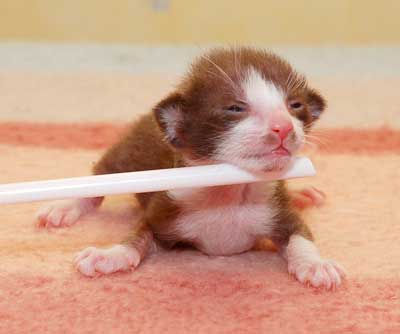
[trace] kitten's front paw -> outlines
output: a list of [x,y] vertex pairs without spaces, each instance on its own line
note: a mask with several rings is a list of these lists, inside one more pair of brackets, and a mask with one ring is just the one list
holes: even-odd
[[319,261],[307,262],[299,262],[291,264],[289,261],[288,269],[289,273],[295,276],[298,281],[316,288],[324,288],[328,290],[335,290],[339,286],[340,286],[346,275],[344,269],[340,265],[335,262],[331,260],[317,260]]
[[79,218],[82,214],[81,208],[71,201],[64,201],[57,203],[57,202],[49,204],[49,205],[41,208],[36,215],[35,222],[37,227],[47,227],[45,228],[56,227],[69,226],[75,223]]
[[76,267],[79,272],[86,276],[92,277],[94,276],[113,273],[119,271],[124,271],[136,268],[140,261],[140,254],[135,248],[123,245],[116,245],[108,249],[101,249],[93,247],[89,247],[78,253],[75,258],[74,261]]
[[97,198],[84,198],[80,199],[72,200],[56,201],[51,203],[39,209],[36,215],[35,219],[35,223],[37,227],[42,228],[63,227],[70,226],[77,222],[79,218],[94,210],[98,206],[101,201]]

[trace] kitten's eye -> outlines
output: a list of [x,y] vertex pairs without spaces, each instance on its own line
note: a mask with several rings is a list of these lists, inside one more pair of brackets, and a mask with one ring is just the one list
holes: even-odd
[[230,106],[226,109],[233,112],[241,112],[245,111],[245,108],[243,107],[241,107],[237,105],[234,105]]
[[296,111],[302,110],[304,106],[303,105],[301,102],[295,101],[297,102],[290,103],[290,108]]

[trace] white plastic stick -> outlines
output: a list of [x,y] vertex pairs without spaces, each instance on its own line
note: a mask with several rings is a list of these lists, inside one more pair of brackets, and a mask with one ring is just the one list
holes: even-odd
[[246,183],[312,176],[316,173],[311,161],[304,157],[297,157],[288,169],[282,172],[269,172],[257,174],[251,173],[229,164],[224,164],[154,170],[112,174],[42,181],[29,182],[0,185],[0,204],[4,204],[73,198],[95,197],[115,194],[151,192],[182,188],[201,187]]

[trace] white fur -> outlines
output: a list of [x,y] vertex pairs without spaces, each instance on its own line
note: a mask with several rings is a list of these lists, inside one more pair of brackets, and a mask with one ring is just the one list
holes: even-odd
[[288,272],[292,274],[302,283],[306,283],[319,288],[334,289],[341,284],[342,280],[345,276],[345,273],[341,266],[331,260],[326,260],[322,259],[316,247],[313,242],[299,235],[292,235],[287,248]]
[[[215,154],[216,160],[232,163],[242,168],[250,170],[271,170],[279,166],[275,166],[276,161],[267,161],[254,155],[269,151],[278,146],[281,143],[279,137],[274,135],[268,136],[268,125],[262,125],[257,117],[249,116],[234,127],[225,134],[218,147]],[[287,163],[290,161],[284,161]]]
[[291,116],[291,118],[293,126],[293,130],[295,134],[297,139],[296,141],[291,143],[292,149],[294,150],[298,150],[302,147],[304,143],[305,135],[303,128],[303,124],[300,120],[296,118]]
[[270,81],[265,80],[261,74],[251,66],[246,77],[242,84],[242,87],[245,93],[246,98],[251,107],[259,112],[266,113],[270,112],[278,108],[285,109],[285,102],[284,95],[280,89],[279,89]]
[[89,213],[94,210],[97,206],[100,201],[96,198],[83,198],[79,199],[56,201],[51,203],[44,206],[40,208],[36,215],[36,223],[38,227],[44,227],[48,228],[53,227],[59,227],[70,226],[74,224],[83,216]]
[[167,140],[169,141],[173,140],[176,136],[176,131],[178,127],[178,125],[181,119],[180,111],[178,109],[170,107],[164,110],[161,115],[162,122],[165,124],[166,129],[165,133],[166,133]]
[[199,249],[205,253],[212,255],[229,255],[246,251],[252,248],[257,238],[267,235],[271,231],[273,224],[274,209],[267,204],[271,191],[266,184],[253,184],[251,185],[239,185],[214,188],[190,189],[170,191],[169,195],[180,204],[182,211],[176,222],[176,227],[173,232],[185,240],[192,240]]
[[[249,109],[248,114],[245,118],[224,134],[214,155],[214,160],[232,163],[246,169],[253,170],[278,170],[283,168],[288,165],[291,159],[290,157],[278,157],[268,156],[268,153],[282,144],[292,155],[302,146],[304,139],[304,133],[301,122],[296,118],[291,116],[287,109],[284,94],[271,82],[267,80],[257,71],[251,67],[246,77],[242,83],[242,86]],[[272,114],[281,114],[281,117],[292,122],[294,135],[290,135],[282,142],[278,135],[271,130],[270,118]]]
[[137,267],[141,260],[139,252],[135,248],[124,245],[116,245],[108,249],[101,249],[93,247],[89,247],[78,253],[74,260],[75,265],[82,274],[90,277],[103,274],[108,274],[119,271],[125,271]]

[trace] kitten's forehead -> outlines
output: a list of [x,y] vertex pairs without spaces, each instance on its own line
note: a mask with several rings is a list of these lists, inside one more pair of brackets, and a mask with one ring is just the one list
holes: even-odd
[[250,67],[247,72],[241,84],[244,94],[246,100],[253,108],[258,109],[270,110],[284,107],[284,94],[281,89],[272,82],[267,79],[257,70],[253,67]]
[[276,55],[267,51],[248,48],[240,48],[238,49],[216,49],[204,55],[191,65],[191,69],[182,87],[191,87],[190,91],[199,93],[202,91],[211,95],[217,95],[229,93],[233,94],[237,96],[239,92],[244,93],[243,88],[243,82],[247,81],[247,86],[256,86],[261,87],[261,78],[273,85],[270,90],[272,95],[274,85],[278,91],[286,94],[290,90],[290,86],[296,86],[299,81],[304,81],[304,78],[295,71],[288,62]]

